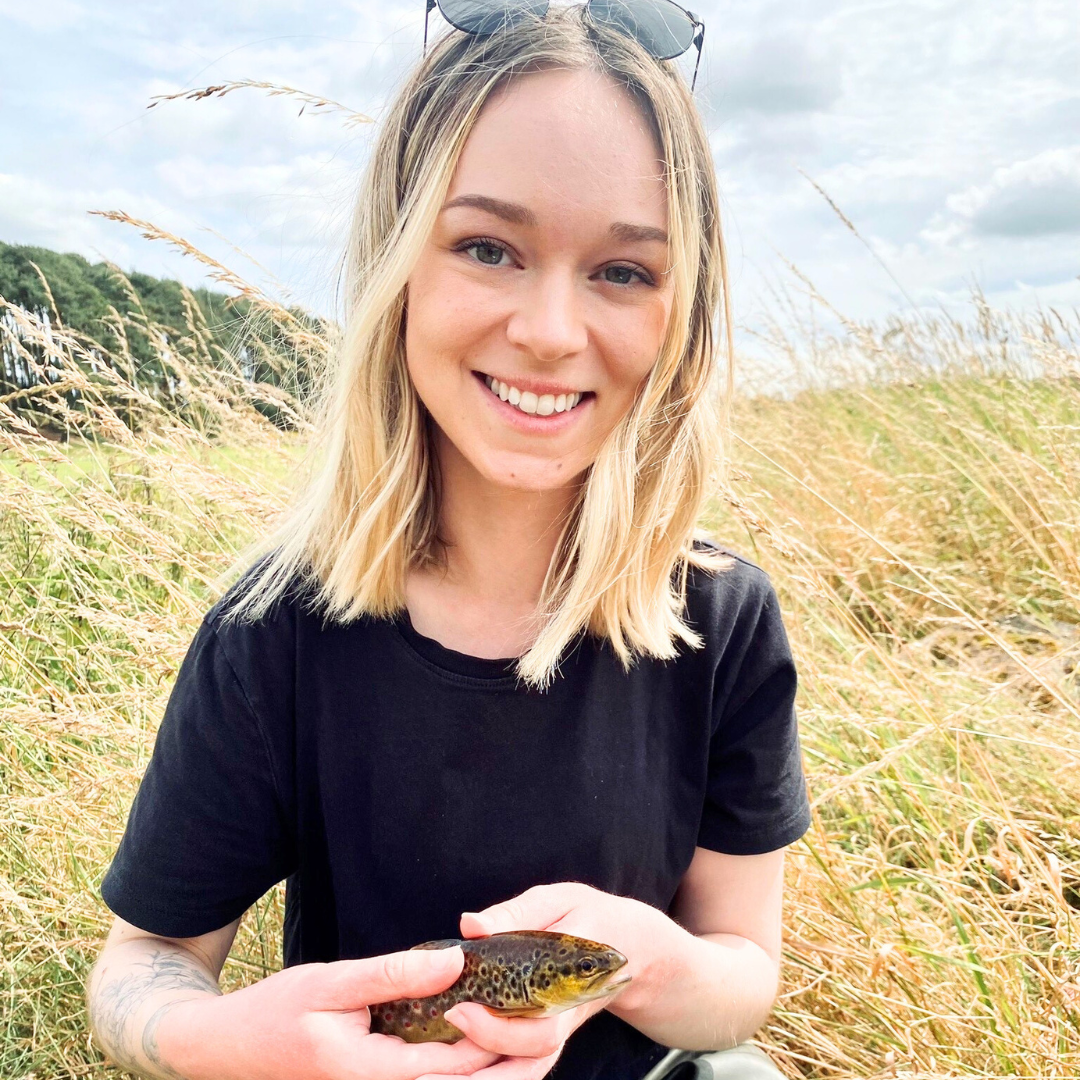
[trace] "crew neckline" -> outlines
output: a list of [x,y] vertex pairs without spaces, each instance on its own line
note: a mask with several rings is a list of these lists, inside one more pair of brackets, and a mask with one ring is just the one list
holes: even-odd
[[439,642],[418,632],[414,626],[407,608],[403,607],[394,620],[395,627],[408,646],[430,664],[456,675],[482,679],[507,679],[516,678],[516,667],[519,657],[495,658],[482,658],[450,649]]

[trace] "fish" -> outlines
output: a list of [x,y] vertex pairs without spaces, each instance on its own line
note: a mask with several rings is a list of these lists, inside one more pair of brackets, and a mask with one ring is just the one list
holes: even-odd
[[465,1035],[443,1015],[459,1002],[477,1002],[496,1015],[510,1017],[535,1017],[551,1015],[584,1003],[615,994],[630,982],[629,974],[619,974],[628,961],[622,953],[606,945],[576,936],[547,931],[512,931],[475,939],[445,939],[423,943],[413,948],[437,950],[460,945],[466,957],[462,974],[452,986],[436,995],[415,999],[402,999],[370,1006],[371,1032],[396,1036],[407,1042],[457,1042]]

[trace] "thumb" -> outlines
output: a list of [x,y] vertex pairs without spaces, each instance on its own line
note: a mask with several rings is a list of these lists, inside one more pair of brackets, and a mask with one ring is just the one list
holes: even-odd
[[580,891],[588,887],[568,882],[549,885],[536,886],[505,902],[491,906],[478,913],[463,912],[460,925],[463,936],[472,937],[519,930],[545,930],[566,916],[581,900]]
[[326,965],[326,976],[317,1008],[328,1010],[359,1009],[365,1006],[403,998],[419,998],[436,994],[453,985],[463,970],[464,955],[460,945],[437,950],[418,949],[396,952],[365,959],[332,962]]

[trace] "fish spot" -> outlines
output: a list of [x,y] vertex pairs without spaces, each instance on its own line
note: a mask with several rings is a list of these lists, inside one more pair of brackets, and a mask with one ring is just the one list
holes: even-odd
[[558,950],[558,956],[565,956],[568,952],[567,948],[563,947]]
[[488,987],[484,992],[487,999],[491,999],[493,995],[493,991]]
[[415,1001],[411,1004],[414,1011],[419,1012],[421,1011],[422,1007],[421,1003],[419,1001]]
[[496,1003],[497,1007],[502,1008],[504,1004],[503,1000],[501,998],[496,1000]]
[[542,981],[542,984],[545,989],[550,987],[551,980],[545,977]]
[[501,966],[505,964],[505,959],[503,955],[498,955],[496,959],[498,964]]
[[390,1012],[386,1012],[384,1015],[384,1020],[390,1022],[393,1018],[393,1014]]
[[536,949],[533,953],[533,959],[536,960],[540,959],[541,955],[541,949]]
[[480,967],[480,975],[485,977],[488,973],[486,964],[482,964]]
[[563,965],[560,969],[560,973],[564,976],[569,976],[571,973],[571,969],[569,965]]
[[433,1018],[437,1016],[437,1011],[438,1011],[436,1007],[431,1007],[429,1011],[429,1015]]

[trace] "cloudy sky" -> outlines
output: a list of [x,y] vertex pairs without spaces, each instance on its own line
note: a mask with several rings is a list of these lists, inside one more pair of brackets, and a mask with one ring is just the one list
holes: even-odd
[[[1080,41],[1075,0],[759,0],[753,4],[692,0],[708,30],[697,93],[708,126],[724,197],[738,313],[751,324],[791,282],[784,260],[795,263],[839,309],[858,319],[881,318],[910,303],[963,310],[975,285],[1004,307],[1080,306]],[[299,112],[298,102],[244,89],[221,99],[164,102],[147,110],[154,96],[242,78],[281,83],[333,99],[378,119],[401,73],[420,56],[424,0],[326,0],[318,5],[297,0],[161,3],[120,0],[0,0],[0,241],[43,245],[198,284],[204,282],[197,265],[129,228],[86,214],[90,209],[121,209],[182,235],[249,277],[328,315],[335,312],[335,272],[350,204],[375,129],[343,127],[339,117]],[[819,184],[857,227],[866,245],[849,232],[805,177]]]

